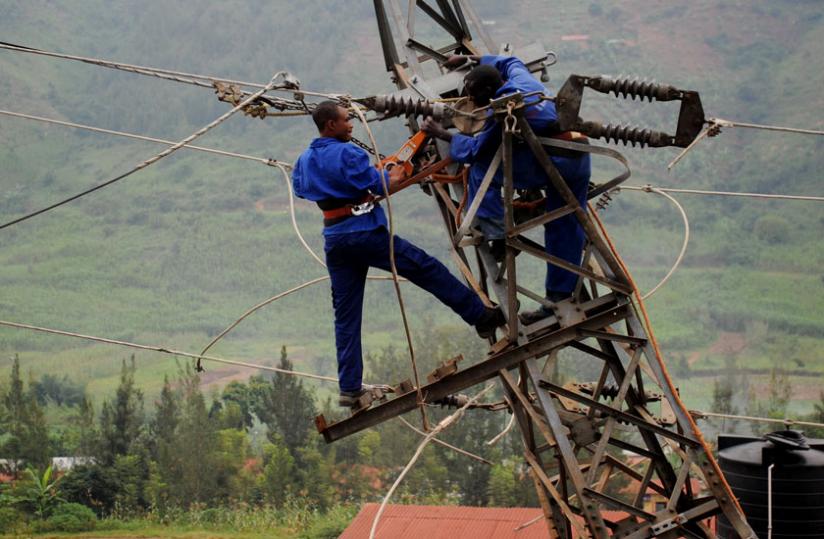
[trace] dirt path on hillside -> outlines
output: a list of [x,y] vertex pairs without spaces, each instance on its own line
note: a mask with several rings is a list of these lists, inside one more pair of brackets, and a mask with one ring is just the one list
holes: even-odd
[[738,355],[746,349],[747,345],[746,338],[743,333],[729,332],[721,332],[716,340],[707,348],[698,350],[693,352],[688,356],[687,360],[690,367],[704,355],[708,353],[721,356]]

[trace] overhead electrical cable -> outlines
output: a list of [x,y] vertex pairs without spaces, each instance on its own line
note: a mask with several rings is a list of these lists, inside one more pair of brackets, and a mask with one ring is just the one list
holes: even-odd
[[[265,93],[266,87],[246,98],[240,103],[213,121],[192,134],[152,157],[140,163],[125,173],[60,201],[0,225],[0,230],[16,224],[52,210],[119,181],[151,165],[173,153],[209,131],[242,109],[248,104]],[[271,80],[267,88],[273,85],[281,73],[277,73]]]
[[[15,117],[68,127],[144,141],[167,145],[174,145],[176,141],[173,141],[102,128],[44,117],[9,111],[0,109],[0,115]],[[291,167],[288,163],[269,158],[258,157],[244,154],[189,144],[182,146],[189,149],[223,156],[249,160],[272,166],[282,166]]]
[[[151,76],[207,88],[213,88],[212,82],[219,82],[260,89],[264,89],[264,92],[275,91],[294,93],[337,100],[345,99],[344,94],[325,93],[296,89],[290,86],[281,88],[276,85],[271,86],[221,77],[184,72],[131,64],[96,58],[72,55],[39,49],[0,41],[0,48],[12,51],[45,56],[75,61],[143,75]],[[287,72],[281,71],[279,75],[284,76]]]
[[772,194],[751,192],[741,192],[691,189],[674,188],[655,186],[649,184],[641,186],[621,186],[618,190],[623,190],[648,191],[656,190],[667,193],[676,193],[700,195],[737,197],[784,200],[807,201],[824,202],[824,196]]

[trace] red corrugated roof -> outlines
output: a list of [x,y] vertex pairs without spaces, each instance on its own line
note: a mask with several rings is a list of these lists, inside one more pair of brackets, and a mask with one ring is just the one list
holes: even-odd
[[[547,527],[543,519],[517,531],[517,527],[543,515],[540,508],[511,508],[444,506],[398,505],[387,505],[377,528],[376,539],[512,539],[544,539],[548,537]],[[343,533],[339,539],[361,539],[368,538],[379,504],[370,503],[365,505]],[[626,513],[614,511],[604,511],[602,516],[616,523],[626,517]]]
[[[508,508],[402,505],[388,505],[381,516],[376,535],[376,539],[422,539],[545,539],[548,535],[546,525],[542,520],[516,532],[514,528],[543,514],[540,508]],[[365,505],[340,537],[342,539],[357,539],[368,538],[379,504],[369,504]]]

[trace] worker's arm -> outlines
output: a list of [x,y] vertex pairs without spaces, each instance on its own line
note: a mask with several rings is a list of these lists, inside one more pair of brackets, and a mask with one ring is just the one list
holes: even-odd
[[450,133],[439,123],[428,116],[421,125],[422,130],[432,136],[450,142],[450,157],[454,162],[465,163],[472,163],[481,155],[497,147],[501,141],[501,129],[493,119],[487,120],[481,133],[474,137],[458,133]]
[[[381,172],[374,166],[370,162],[368,154],[360,148],[350,145],[343,150],[343,166],[341,171],[347,184],[360,191],[367,190],[376,195],[384,195],[384,182],[381,178]],[[402,167],[393,167],[389,169],[383,169],[382,174],[390,193],[394,193],[393,189],[406,177]]]

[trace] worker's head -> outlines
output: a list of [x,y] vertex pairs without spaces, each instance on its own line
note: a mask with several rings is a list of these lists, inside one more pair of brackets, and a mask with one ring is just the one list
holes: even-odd
[[321,136],[326,137],[335,138],[344,142],[351,140],[351,135],[353,127],[347,109],[339,105],[337,102],[329,100],[319,103],[312,114],[313,119]]
[[494,96],[497,91],[503,84],[503,80],[498,70],[492,66],[488,65],[482,65],[474,68],[464,77],[464,84],[467,95],[471,98],[474,103],[479,106],[486,106]]

